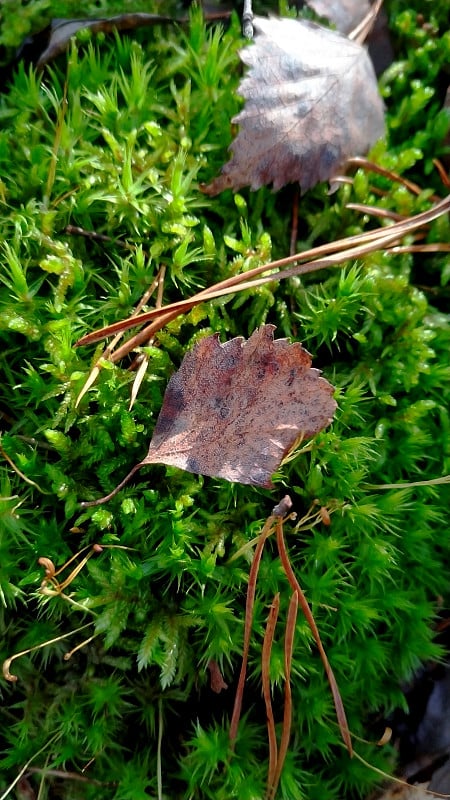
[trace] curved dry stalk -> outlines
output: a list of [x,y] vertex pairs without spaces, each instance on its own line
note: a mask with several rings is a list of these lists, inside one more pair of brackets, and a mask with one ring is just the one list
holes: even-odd
[[358,752],[354,751],[355,758],[363,764],[367,768],[379,775],[384,779],[404,787],[408,789],[408,795],[414,797],[414,791],[416,790],[420,793],[419,798],[424,794],[428,795],[432,798],[443,798],[446,800],[450,797],[449,793],[441,793],[429,790],[418,784],[413,785],[407,781],[401,779],[382,770],[364,759]]
[[[398,174],[373,162],[362,156],[356,156],[348,159],[347,164],[349,166],[361,167],[367,171],[372,172],[404,186],[412,193],[418,196],[422,194],[423,190],[420,186]],[[438,195],[433,194],[430,199],[438,204],[441,199]]]
[[370,33],[374,26],[379,12],[383,4],[383,0],[375,0],[375,1],[365,16],[357,26],[348,34],[348,38],[361,44],[363,44],[367,37]]
[[57,571],[52,571],[50,566],[52,563],[49,559],[43,558],[39,558],[37,562],[46,567],[46,576],[42,582],[41,589],[48,583],[50,583],[58,594],[64,591],[81,571],[87,562],[96,551],[90,545],[89,547],[90,551],[74,568],[67,577],[62,582],[56,581],[56,576],[62,572],[70,563],[80,555],[82,551],[76,554]]
[[93,620],[65,634],[58,636],[22,651],[18,652],[3,661],[3,675],[5,679],[10,682],[16,682],[19,678],[10,672],[10,667],[13,661],[23,656],[36,651],[48,645],[50,645],[67,638],[77,633],[94,624]]
[[[354,186],[354,178],[344,175],[338,175],[333,178],[332,186],[339,185],[347,185]],[[377,196],[381,198],[385,198],[389,192],[386,190],[384,190],[372,184],[370,184],[368,188],[368,192]]]
[[450,484],[450,474],[448,475],[439,477],[434,479],[402,483],[382,484],[366,484],[366,488],[374,490],[374,489],[383,490],[398,489],[419,487],[426,486],[430,486],[446,484]]
[[282,732],[279,749],[276,768],[267,800],[273,800],[277,790],[288,748],[290,738],[292,722],[292,695],[290,678],[291,672],[296,621],[298,610],[298,596],[296,591],[291,597],[289,606],[286,626],[285,641],[285,656],[284,660],[285,678],[284,711]]
[[[94,365],[77,398],[75,404],[75,408],[78,406],[81,400],[95,382],[102,368],[102,362],[111,360],[114,349],[122,337],[124,332],[122,331],[117,333],[113,339],[105,349]],[[136,317],[149,300],[156,289],[158,290],[156,308],[160,308],[162,301],[162,295],[165,272],[165,266],[160,268],[155,278],[142,297],[132,314],[131,318]],[[135,384],[139,375],[139,386],[145,374],[145,368],[142,374],[138,371],[135,381]],[[130,407],[131,408],[134,402],[132,393],[132,401]]]
[[267,539],[274,531],[275,516],[271,515],[267,519],[259,538],[254,554],[249,574],[247,592],[244,629],[244,639],[241,669],[236,692],[234,705],[229,735],[232,748],[236,740],[241,710],[248,660],[253,612],[256,589],[256,582],[264,546]]
[[117,495],[121,490],[129,481],[137,471],[147,464],[143,461],[135,465],[125,477],[110,493],[103,497],[95,500],[89,501],[84,501],[80,502],[80,508],[85,508],[94,507],[102,504],[107,502]]
[[[105,549],[116,549],[127,550],[134,549],[124,545],[103,545],[95,544],[87,546],[75,554],[57,570],[52,560],[46,557],[40,557],[37,562],[45,568],[45,576],[41,584],[41,591],[45,594],[57,595],[79,607],[84,612],[88,612],[96,616],[96,612],[74,601],[68,596],[63,593],[63,589],[69,585],[85,565],[88,560],[94,553],[98,553]],[[3,665],[3,674],[5,679],[10,682],[16,682],[19,678],[10,672],[10,667],[13,661],[23,656],[67,638],[96,623],[92,620],[76,629],[21,651],[4,660]],[[56,577],[73,562],[79,556],[86,550],[90,551],[71,572],[67,579],[60,584]],[[69,651],[64,656],[64,660],[69,660],[73,653],[93,640],[99,634],[95,633]],[[53,587],[53,591],[49,590],[46,593],[46,586],[49,582]]]
[[0,444],[0,454],[7,462],[20,478],[30,485],[36,488],[41,494],[48,495],[52,494],[52,492],[47,491],[41,488],[36,482],[29,478],[17,467],[13,461],[4,450]]
[[24,774],[28,771],[35,771],[30,766],[30,764],[56,741],[62,737],[62,733],[59,731],[51,737],[25,764],[14,779],[7,787],[0,797],[0,800],[5,800],[11,793],[14,788],[19,782]]
[[[277,260],[224,280],[196,294],[190,298],[170,304],[160,309],[156,308],[144,313],[126,319],[92,332],[79,339],[75,346],[91,344],[106,337],[145,323],[151,323],[115,352],[111,360],[115,362],[133,349],[149,339],[159,330],[181,314],[190,310],[200,303],[276,281],[336,266],[340,266],[347,261],[381,249],[389,251],[405,236],[425,226],[450,210],[450,195],[435,204],[432,208],[407,219],[361,234],[352,236]],[[384,175],[386,171],[367,162],[370,167]],[[297,264],[290,269],[279,269],[291,264]],[[259,277],[266,272],[271,273],[263,277]]]
[[433,159],[433,163],[445,188],[450,189],[450,179],[443,165],[439,159]]
[[266,625],[262,649],[261,668],[262,688],[266,711],[268,737],[269,751],[268,784],[267,797],[271,793],[271,788],[274,784],[278,761],[278,750],[274,718],[271,697],[270,674],[270,659],[276,625],[278,617],[280,604],[280,594],[276,593],[270,607],[269,614]]
[[311,630],[323,664],[328,680],[332,694],[341,735],[344,743],[350,755],[354,754],[349,730],[345,712],[342,700],[336,680],[321,640],[318,628],[305,596],[299,584],[292,568],[286,548],[284,540],[282,520],[278,519],[276,526],[277,544],[280,557],[288,580],[292,588],[297,595],[300,606]]
[[390,210],[375,206],[355,203],[346,203],[346,209],[357,211],[361,213],[379,217],[383,219],[388,219],[396,222],[406,220],[406,216]]
[[78,644],[71,650],[65,653],[63,657],[64,661],[68,661],[73,655],[76,652],[87,645],[101,634],[98,632],[89,637]]

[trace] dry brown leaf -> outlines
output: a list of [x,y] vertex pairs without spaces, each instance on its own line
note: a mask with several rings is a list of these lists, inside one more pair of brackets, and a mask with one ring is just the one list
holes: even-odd
[[275,190],[290,182],[299,181],[303,193],[317,183],[334,177],[349,157],[364,154],[385,131],[383,102],[379,94],[374,70],[365,47],[336,32],[304,20],[281,19],[256,17],[253,23],[258,34],[254,43],[242,50],[241,59],[251,68],[238,89],[246,101],[244,109],[232,120],[240,125],[239,133],[231,146],[233,157],[223,168],[221,174],[202,190],[213,196],[227,188],[238,189],[249,184],[253,190],[272,183]]
[[179,369],[170,379],[147,455],[110,494],[99,500],[81,503],[83,507],[101,504],[112,498],[142,466],[157,463],[175,466],[187,471],[237,482],[270,488],[272,475],[279,467],[285,455],[299,438],[309,438],[331,422],[337,405],[333,397],[333,386],[320,375],[320,371],[311,367],[311,355],[297,342],[291,343],[286,339],[274,340],[275,326],[266,324],[256,330],[248,340],[238,337],[221,344],[218,333],[201,339],[185,356]]
[[299,436],[310,437],[330,423],[336,408],[332,387],[311,364],[311,355],[298,343],[291,343],[285,339],[274,340],[274,325],[263,325],[246,340],[240,337],[221,344],[217,334],[202,339],[185,357],[179,370],[170,379],[147,456],[142,464],[163,463],[179,467],[188,471],[242,483],[270,487],[272,475]]

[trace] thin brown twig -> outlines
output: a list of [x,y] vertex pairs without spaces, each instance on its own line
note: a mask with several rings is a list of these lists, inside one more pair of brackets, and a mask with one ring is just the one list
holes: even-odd
[[[409,191],[418,196],[423,193],[423,189],[417,184],[390,170],[372,162],[366,158],[361,156],[351,157],[347,162],[347,165],[352,166],[361,167],[370,172],[373,172],[394,182],[399,183],[406,187]],[[437,204],[441,199],[438,195],[432,194],[431,199]]]
[[41,488],[36,482],[29,478],[19,469],[8,455],[0,444],[0,454],[7,462],[20,478],[30,485],[36,488],[41,494],[48,495],[52,493]]
[[439,159],[433,159],[433,163],[438,172],[438,173],[445,188],[450,189],[450,179],[443,165]]
[[113,243],[119,247],[133,252],[136,251],[136,245],[127,242],[121,239],[115,238],[105,234],[100,234],[95,231],[89,230],[69,224],[62,231],[68,235],[75,235],[98,242],[105,243]]
[[96,506],[101,505],[109,501],[118,494],[121,490],[128,482],[138,470],[139,470],[145,465],[145,461],[137,463],[118,485],[109,493],[105,496],[91,501],[83,501],[79,504],[82,509]]
[[44,776],[50,776],[87,783],[99,786],[112,786],[117,784],[110,782],[103,782],[74,772],[70,772],[63,770],[49,768],[29,767],[27,771],[30,773],[41,774]]

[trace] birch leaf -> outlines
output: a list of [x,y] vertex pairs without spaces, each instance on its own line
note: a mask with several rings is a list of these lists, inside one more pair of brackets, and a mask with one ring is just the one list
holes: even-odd
[[272,474],[277,470],[282,460],[299,436],[310,437],[330,423],[336,407],[332,394],[334,389],[311,365],[311,355],[298,343],[291,343],[285,339],[274,340],[274,325],[263,325],[247,340],[239,337],[221,344],[217,334],[204,338],[186,355],[178,372],[173,375],[169,383],[147,456],[142,464],[162,463],[179,467],[188,471],[248,484],[270,487]]
[[271,183],[276,191],[288,182],[299,181],[303,193],[318,182],[332,179],[343,166],[348,158],[366,153],[378,138],[384,135],[384,110],[372,64],[365,48],[341,34],[308,21],[256,17],[254,23],[257,34],[255,42],[242,50],[241,58],[250,68],[238,91],[245,99],[245,107],[232,121],[240,124],[239,133],[231,146],[233,157],[222,169],[222,174],[202,189],[212,196],[228,188],[236,190],[248,184],[254,190]]
[[298,439],[311,437],[330,423],[336,408],[332,385],[320,376],[320,371],[311,367],[311,355],[298,343],[282,339],[274,340],[275,326],[266,324],[254,332],[248,340],[238,337],[221,344],[217,334],[203,338],[185,356],[179,369],[169,381],[147,456],[135,466],[110,494],[100,499],[81,503],[82,507],[100,505],[113,497],[143,465],[158,463],[175,466],[190,472],[268,488],[272,486],[271,477]]

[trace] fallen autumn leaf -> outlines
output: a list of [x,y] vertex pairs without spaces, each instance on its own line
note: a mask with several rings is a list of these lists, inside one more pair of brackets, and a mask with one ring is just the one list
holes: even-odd
[[238,337],[221,344],[217,334],[203,338],[185,356],[180,368],[170,379],[146,458],[140,462],[112,493],[102,500],[82,504],[88,506],[109,500],[141,466],[154,463],[176,466],[187,471],[256,486],[272,487],[271,477],[299,437],[308,438],[330,424],[336,408],[332,385],[320,376],[320,371],[311,367],[311,355],[297,342],[291,343],[285,339],[274,340],[275,326],[267,324],[256,330],[248,340]]
[[246,340],[240,337],[221,344],[217,334],[204,338],[185,357],[180,368],[170,379],[145,463],[160,462],[180,467],[188,471],[248,484],[271,487],[271,476],[279,466],[283,458],[299,436],[310,437],[330,423],[336,407],[332,394],[334,389],[311,365],[311,355],[298,343],[290,343],[285,339],[274,340],[274,325],[263,325]]
[[232,121],[240,124],[239,133],[231,146],[233,157],[223,168],[222,173],[203,189],[206,194],[214,195],[229,187],[235,190],[248,185],[254,190],[272,183],[275,191],[290,182],[299,181],[303,193],[317,183],[333,178],[349,157],[364,154],[384,133],[384,110],[373,67],[365,47],[336,32],[308,21],[255,17],[254,24],[257,35],[255,42],[241,51],[241,60],[251,68],[240,85],[239,92],[246,100],[244,108]]

